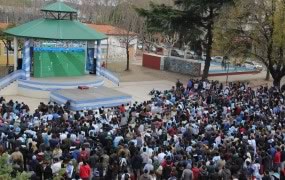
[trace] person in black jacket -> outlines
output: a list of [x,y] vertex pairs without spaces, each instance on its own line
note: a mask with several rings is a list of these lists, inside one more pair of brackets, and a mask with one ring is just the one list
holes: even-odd
[[134,154],[135,154],[131,159],[131,166],[133,171],[136,178],[140,177],[140,171],[143,166],[143,160],[141,156],[138,152],[137,150]]
[[50,164],[46,164],[48,165],[44,168],[44,173],[43,171],[44,175],[44,180],[52,180],[53,179],[53,175],[52,170]]
[[36,156],[33,156],[31,162],[30,160],[29,165],[30,171],[33,171],[34,173],[34,177],[37,177],[38,179],[42,179],[42,167],[41,165],[36,158]]

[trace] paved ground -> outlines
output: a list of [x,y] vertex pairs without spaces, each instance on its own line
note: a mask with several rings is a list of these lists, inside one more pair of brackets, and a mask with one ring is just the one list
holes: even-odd
[[108,87],[116,89],[118,91],[120,91],[128,94],[132,96],[134,100],[139,102],[149,100],[150,98],[150,96],[148,94],[151,90],[155,88],[157,90],[163,90],[170,89],[172,85],[173,87],[173,82],[165,80],[162,80],[158,81],[148,81],[128,82],[124,82],[120,83],[120,86],[115,86],[112,82],[108,81],[105,81],[105,86]]
[[[189,76],[171,72],[161,71],[145,68],[141,66],[141,60],[136,61],[131,61],[130,71],[125,71],[125,62],[113,63],[108,63],[108,69],[115,72],[119,75],[121,82],[119,87],[107,80],[106,79],[105,86],[113,88],[121,92],[127,93],[133,97],[134,101],[144,101],[149,99],[151,97],[147,94],[153,89],[161,90],[170,89],[178,79],[185,83],[189,80]],[[228,81],[250,81],[253,86],[257,86],[261,84],[271,83],[263,80],[266,74],[265,72],[260,72],[262,73],[256,74],[236,75],[228,77]],[[22,102],[26,102],[30,106],[31,110],[36,109],[40,102],[48,103],[48,99],[36,99],[28,98],[20,96],[9,96],[5,99],[11,99],[16,100]],[[218,76],[216,77],[210,77],[209,80],[217,80],[221,82],[226,82],[226,76]],[[76,78],[73,80],[77,80]]]
[[[179,79],[185,82],[189,80],[190,76],[172,72],[162,71],[146,68],[142,66],[141,65],[141,61],[133,61],[130,67],[130,71],[125,71],[126,66],[125,62],[121,62],[109,63],[107,68],[114,72],[115,72],[119,75],[121,82],[130,82],[149,81],[156,81],[165,80],[173,82],[176,82],[178,78]],[[228,80],[231,81],[242,81],[255,80],[264,79],[266,75],[266,72],[262,72],[257,74],[253,74],[237,75],[229,76]],[[211,77],[208,79],[213,80],[217,80],[223,82],[227,81],[226,80],[226,76],[218,76],[214,77]]]
[[[109,69],[116,72],[119,75],[121,82],[119,87],[114,85],[110,82],[106,80],[105,86],[115,88],[116,90],[124,92],[132,95],[135,101],[144,101],[149,99],[151,97],[147,94],[153,89],[162,90],[169,89],[173,86],[175,82],[179,79],[183,82],[187,82],[190,77],[186,75],[170,72],[162,71],[155,70],[143,67],[141,60],[131,62],[130,71],[125,71],[125,63],[119,62],[113,63],[108,65]],[[228,76],[228,81],[250,81],[251,85],[254,86],[262,85],[271,82],[264,81],[265,75],[266,77],[266,72],[262,72],[257,74],[253,74],[239,75]],[[214,77],[210,77],[209,80],[217,80],[221,82],[225,82],[227,78],[226,76],[218,76]]]
[[24,102],[29,105],[31,111],[34,111],[36,108],[37,110],[37,108],[40,103],[40,102],[47,103],[50,101],[47,99],[42,99],[34,98],[19,96],[5,96],[6,101],[10,100],[12,99],[13,101]]

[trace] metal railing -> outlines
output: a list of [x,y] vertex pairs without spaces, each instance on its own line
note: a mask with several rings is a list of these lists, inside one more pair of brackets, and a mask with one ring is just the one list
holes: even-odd
[[18,79],[25,79],[25,72],[22,70],[18,70],[16,71],[11,73],[0,79],[0,89],[2,89],[9,85],[10,84]]
[[108,79],[119,86],[120,81],[117,75],[114,73],[102,67],[101,66],[100,73],[103,77],[104,77]]

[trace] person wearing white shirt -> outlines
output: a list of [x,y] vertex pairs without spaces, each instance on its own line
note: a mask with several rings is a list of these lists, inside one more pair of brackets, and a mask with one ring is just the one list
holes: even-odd
[[147,164],[149,160],[149,156],[147,152],[146,151],[146,147],[143,147],[143,153],[142,151],[141,156],[143,160],[143,164]]
[[259,163],[256,161],[252,166],[253,172],[253,176],[257,179],[261,179],[261,176],[259,172],[260,171],[260,167],[261,167]]
[[216,137],[215,140],[216,144],[219,145],[221,144],[221,136],[220,135]]
[[253,147],[255,155],[256,153],[256,142],[254,138],[255,137],[251,137],[250,141],[249,139],[248,141],[249,145]]
[[144,126],[145,125],[141,124],[138,129],[141,134],[144,132]]
[[153,160],[149,159],[147,164],[144,166],[143,171],[147,170],[148,174],[149,173],[154,170],[154,166],[152,165],[152,161]]
[[206,89],[207,83],[206,81],[203,81],[203,89]]
[[92,124],[92,125],[94,128],[95,133],[99,133],[100,129],[99,125],[97,124]]
[[125,139],[121,136],[116,136],[113,142],[113,146],[116,147],[118,147],[120,141],[124,140]]
[[157,157],[158,157],[159,164],[160,163],[162,163],[164,159],[164,157],[167,155],[163,152],[160,152]]
[[76,134],[72,133],[70,136],[71,141],[74,142],[75,141],[77,137]]
[[67,133],[66,132],[64,133],[60,133],[60,138],[61,142],[67,138]]
[[221,158],[219,154],[218,153],[212,158],[214,159],[212,159],[215,164],[220,160],[221,160]]
[[48,122],[49,121],[53,120],[53,115],[52,114],[48,114],[47,117]]
[[52,173],[54,174],[59,173],[59,172],[61,169],[62,161],[57,161],[59,162],[56,162],[51,165]]

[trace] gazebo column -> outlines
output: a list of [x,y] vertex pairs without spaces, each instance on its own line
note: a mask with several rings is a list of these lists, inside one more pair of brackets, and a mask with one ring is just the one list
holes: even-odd
[[26,39],[24,45],[24,50],[23,65],[23,70],[25,71],[26,79],[26,80],[30,80],[30,74],[31,60],[30,45],[30,39]]
[[96,75],[100,76],[101,72],[100,74],[101,70],[101,53],[102,55],[101,46],[101,40],[97,40],[96,56]]
[[87,52],[86,67],[86,71],[92,73],[94,73],[95,68],[94,63],[95,46],[95,42],[93,41],[88,41],[87,44]]
[[17,37],[14,37],[14,71],[16,71],[18,66],[18,41]]

